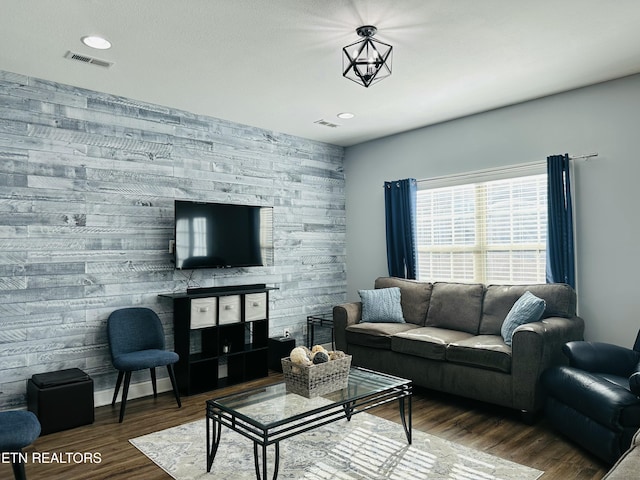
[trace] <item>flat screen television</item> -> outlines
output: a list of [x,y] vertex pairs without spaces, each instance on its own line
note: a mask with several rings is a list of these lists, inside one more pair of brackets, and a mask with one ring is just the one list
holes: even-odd
[[218,268],[246,267],[255,266],[273,266],[273,207],[175,200],[175,269]]

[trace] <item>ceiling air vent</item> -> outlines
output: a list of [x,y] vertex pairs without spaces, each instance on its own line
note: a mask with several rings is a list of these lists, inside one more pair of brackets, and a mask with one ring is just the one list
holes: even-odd
[[314,122],[314,123],[331,128],[336,128],[341,126],[338,124],[332,123],[327,121],[323,119],[321,119]]
[[65,55],[65,58],[69,59],[106,68],[112,67],[113,62],[102,60],[97,58],[68,51]]

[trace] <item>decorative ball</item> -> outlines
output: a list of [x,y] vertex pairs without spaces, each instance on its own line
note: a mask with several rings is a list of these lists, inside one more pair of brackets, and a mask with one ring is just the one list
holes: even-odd
[[296,364],[308,366],[312,364],[312,363],[304,348],[297,347],[292,350],[290,354],[290,361]]
[[329,358],[331,361],[343,358],[347,355],[342,351],[336,350],[337,351],[333,351],[329,352]]
[[323,352],[328,354],[328,353],[325,348],[321,345],[314,345],[311,350],[312,353],[314,354],[318,352]]
[[313,358],[313,362],[314,364],[318,364],[325,363],[329,361],[329,357],[327,353],[321,351],[317,351],[319,352],[316,352]]

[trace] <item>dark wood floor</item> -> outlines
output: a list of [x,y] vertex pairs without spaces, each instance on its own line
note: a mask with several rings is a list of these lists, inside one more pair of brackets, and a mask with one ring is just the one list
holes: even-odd
[[[28,480],[97,480],[101,479],[120,480],[166,480],[171,478],[127,441],[131,438],[203,418],[207,399],[245,389],[279,381],[282,375],[273,373],[268,378],[195,396],[183,397],[183,407],[179,410],[171,393],[160,394],[157,399],[149,398],[130,400],[123,425],[118,423],[118,403],[114,409],[110,406],[96,408],[95,424],[43,436],[25,450],[31,459],[32,452],[66,453],[71,452],[100,453],[100,464],[50,463],[29,463],[26,467]],[[532,426],[521,422],[517,412],[427,390],[418,389],[414,392],[413,407],[413,428],[470,447],[525,465],[545,471],[542,480],[599,479],[606,473],[608,467],[552,431],[543,417]],[[397,404],[388,404],[369,412],[399,423]],[[0,464],[0,478],[13,478],[9,464]]]

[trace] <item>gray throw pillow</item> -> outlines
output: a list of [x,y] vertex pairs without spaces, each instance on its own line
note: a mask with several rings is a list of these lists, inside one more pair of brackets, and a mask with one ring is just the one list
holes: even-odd
[[515,303],[507,315],[501,327],[501,334],[506,344],[512,346],[512,339],[514,330],[519,326],[527,323],[536,322],[541,319],[546,307],[546,301],[537,297],[527,290]]
[[362,315],[361,322],[376,322],[399,323],[405,323],[401,306],[401,292],[399,287],[393,287],[370,290],[359,290],[358,292],[362,301]]

